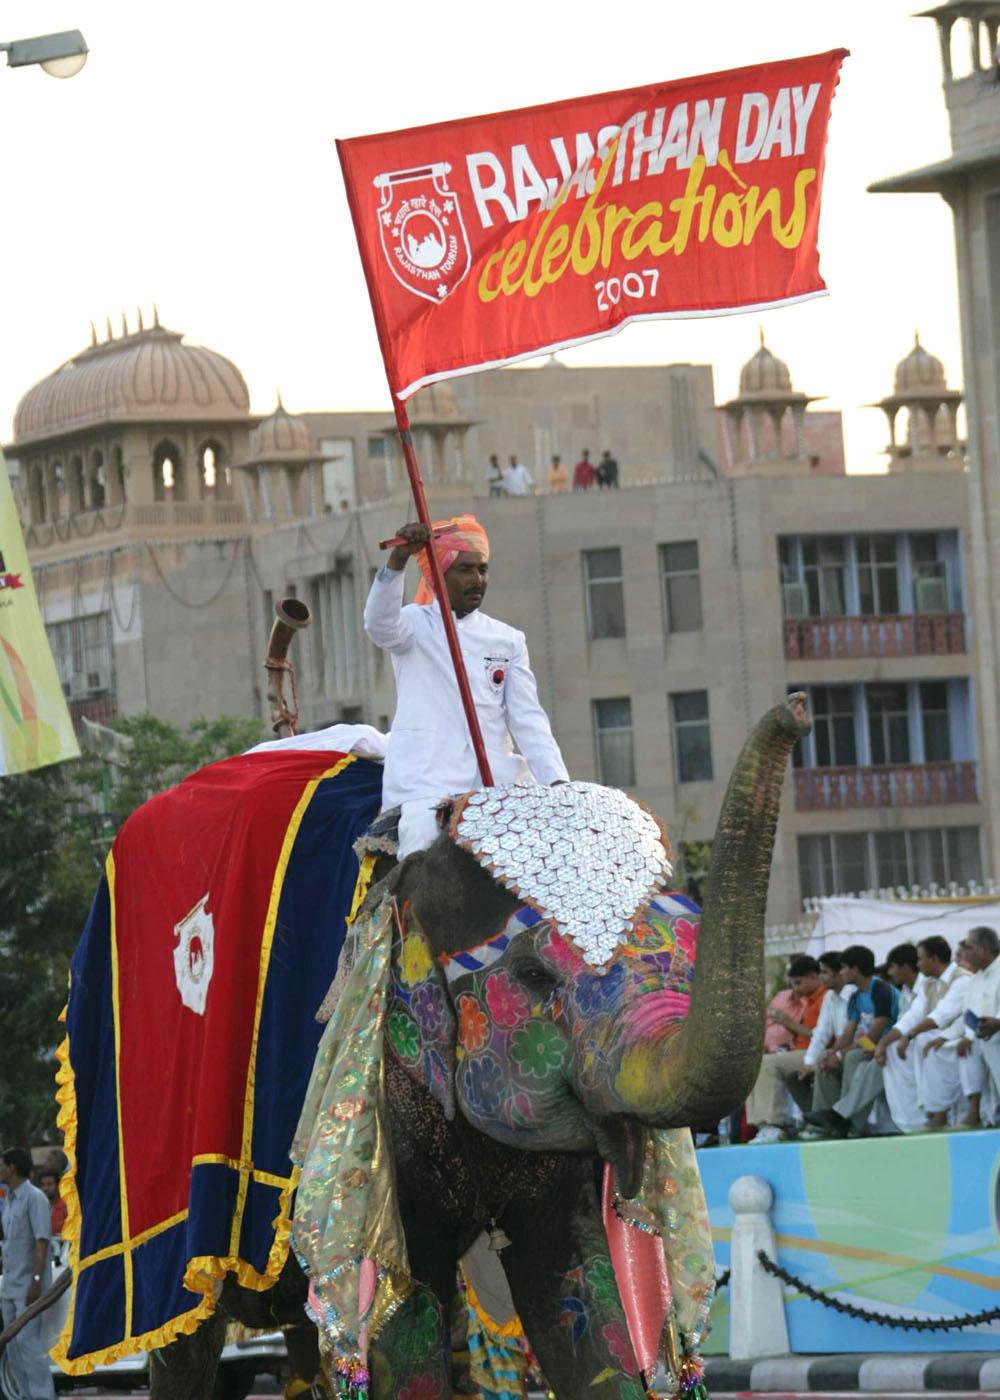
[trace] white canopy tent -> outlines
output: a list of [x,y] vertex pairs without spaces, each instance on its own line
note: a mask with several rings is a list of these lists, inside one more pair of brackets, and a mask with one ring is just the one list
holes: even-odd
[[833,897],[818,900],[818,917],[808,944],[808,952],[813,955],[858,944],[871,948],[878,962],[883,962],[891,948],[907,941],[914,944],[933,934],[944,936],[953,949],[970,929],[986,924],[1000,932],[1000,897],[902,901]]

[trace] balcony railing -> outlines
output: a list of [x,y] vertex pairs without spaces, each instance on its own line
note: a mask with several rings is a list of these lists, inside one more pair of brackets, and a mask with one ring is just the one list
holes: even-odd
[[79,729],[79,723],[82,717],[94,723],[107,724],[117,716],[117,697],[112,692],[104,694],[69,700],[68,707],[74,728]]
[[811,811],[901,806],[920,806],[974,802],[978,800],[975,761],[958,761],[885,766],[862,766],[798,769],[793,772],[795,809],[799,811]]
[[928,614],[865,616],[825,618],[785,618],[784,623],[784,647],[786,659],[800,660],[959,654],[966,651],[964,614],[959,612]]

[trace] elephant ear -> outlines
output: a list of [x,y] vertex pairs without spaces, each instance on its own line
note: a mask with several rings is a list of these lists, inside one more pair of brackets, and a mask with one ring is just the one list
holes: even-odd
[[391,965],[390,995],[386,1027],[393,1049],[408,1072],[425,1086],[442,1107],[449,1122],[455,1117],[455,1067],[456,1023],[440,969],[437,964],[430,943],[407,901],[399,911]]

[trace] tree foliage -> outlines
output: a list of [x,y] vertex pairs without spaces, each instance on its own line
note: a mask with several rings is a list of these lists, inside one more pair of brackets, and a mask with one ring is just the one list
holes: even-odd
[[110,789],[110,813],[103,812],[105,783],[101,763],[91,756],[25,774],[0,778],[3,849],[0,859],[0,1013],[4,1050],[0,1060],[0,1146],[55,1141],[54,1052],[62,1032],[57,1020],[66,999],[69,966],[115,830],[138,805],[206,764],[243,751],[262,738],[260,723],[236,717],[196,721],[187,731],[149,714],[118,719],[113,726],[134,741],[128,763]]

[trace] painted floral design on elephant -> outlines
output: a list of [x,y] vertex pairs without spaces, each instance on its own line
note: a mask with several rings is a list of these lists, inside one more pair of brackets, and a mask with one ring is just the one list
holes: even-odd
[[505,1028],[511,1028],[517,1026],[527,1019],[530,1009],[530,1001],[527,993],[513,982],[507,972],[495,972],[486,977],[484,986],[486,1003],[496,1025]]
[[466,993],[459,996],[456,1004],[459,1020],[459,1039],[464,1049],[470,1054],[474,1054],[485,1046],[489,1035],[490,1022],[478,998]]
[[528,1021],[511,1035],[510,1055],[524,1073],[538,1079],[548,1079],[561,1067],[568,1052],[565,1037],[557,1027],[545,1021]]

